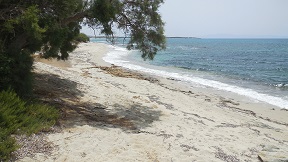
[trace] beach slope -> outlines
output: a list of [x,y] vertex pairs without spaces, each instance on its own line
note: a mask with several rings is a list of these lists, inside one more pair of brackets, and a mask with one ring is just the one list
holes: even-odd
[[164,161],[225,161],[229,162],[246,161],[273,161],[288,160],[288,111],[270,106],[261,107],[264,104],[244,102],[236,98],[218,95],[197,89],[186,89],[180,86],[176,81],[153,77],[124,69],[105,63],[102,58],[110,49],[109,45],[97,43],[86,43],[81,45],[71,54],[68,62],[52,62],[39,60],[35,64],[36,87],[35,92],[43,101],[56,106],[61,110],[62,116],[58,124],[60,129],[52,133],[44,134],[44,139],[52,149],[40,153],[34,150],[33,154],[17,161]]

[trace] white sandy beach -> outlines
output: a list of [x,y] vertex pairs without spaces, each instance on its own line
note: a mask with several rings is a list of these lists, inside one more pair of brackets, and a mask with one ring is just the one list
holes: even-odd
[[36,92],[50,97],[45,99],[61,108],[62,116],[59,124],[60,130],[43,136],[54,149],[48,153],[36,153],[32,156],[23,158],[17,161],[67,161],[71,162],[86,161],[158,161],[162,162],[193,161],[224,161],[228,162],[253,161],[288,161],[288,110],[280,108],[260,102],[254,102],[241,96],[205,89],[186,87],[174,81],[163,78],[152,78],[148,75],[122,70],[106,63],[101,59],[109,50],[108,45],[99,43],[86,43],[81,45],[70,56],[69,61],[64,62],[46,61],[39,61],[35,63],[35,71],[38,76],[38,84]]

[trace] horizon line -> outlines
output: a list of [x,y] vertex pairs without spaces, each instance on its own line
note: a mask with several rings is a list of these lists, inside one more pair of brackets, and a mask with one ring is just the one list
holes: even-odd
[[[179,38],[194,39],[288,39],[288,37],[203,37],[187,36],[164,36],[167,38]],[[94,36],[88,35],[89,38],[106,38],[106,36]],[[114,36],[114,38],[129,38],[131,37],[123,36]]]

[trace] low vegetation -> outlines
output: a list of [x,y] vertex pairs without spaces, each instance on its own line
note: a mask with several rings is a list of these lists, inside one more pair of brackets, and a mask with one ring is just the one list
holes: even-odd
[[81,33],[76,37],[75,41],[78,43],[82,42],[86,43],[90,41],[88,40],[90,40],[88,36],[83,33]]
[[19,134],[25,134],[30,135],[37,132],[50,129],[52,125],[54,125],[58,117],[59,112],[53,107],[41,104],[35,103],[30,102],[30,103],[26,102],[19,98],[15,92],[9,90],[0,92],[0,152],[0,161],[7,161],[10,159],[11,153],[17,149],[18,147],[13,136]]

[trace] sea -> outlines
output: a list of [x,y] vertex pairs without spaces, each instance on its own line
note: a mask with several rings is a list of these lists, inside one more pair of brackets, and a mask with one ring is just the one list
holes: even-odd
[[[265,102],[278,107],[288,109],[288,39],[208,39],[186,38],[167,38],[167,49],[158,52],[153,60],[142,60],[140,52],[136,50],[128,51],[125,47],[125,40],[121,38],[116,40],[114,46],[110,45],[111,49],[103,59],[107,62],[133,70],[141,71],[149,74],[167,78],[181,82],[186,85],[197,86],[203,88],[212,88],[218,90],[231,92],[239,95],[248,97],[256,101]],[[99,39],[91,39],[92,42],[106,42],[105,39],[97,38]]]

